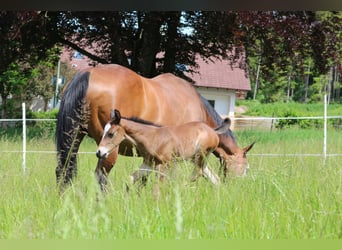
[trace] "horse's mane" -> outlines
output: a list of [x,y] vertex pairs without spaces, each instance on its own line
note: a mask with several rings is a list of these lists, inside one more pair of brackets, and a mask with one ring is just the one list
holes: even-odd
[[[200,93],[199,96],[206,110],[212,119],[215,121],[216,125],[216,126],[220,126],[223,124],[223,120],[221,117],[212,106],[208,101],[208,100],[204,98]],[[232,129],[228,129],[223,135],[225,135],[231,137],[236,144],[236,140],[231,130]]]
[[138,123],[146,125],[149,125],[157,127],[161,127],[162,126],[151,121],[145,120],[141,118],[133,116],[134,117],[121,117],[121,118],[132,121]]

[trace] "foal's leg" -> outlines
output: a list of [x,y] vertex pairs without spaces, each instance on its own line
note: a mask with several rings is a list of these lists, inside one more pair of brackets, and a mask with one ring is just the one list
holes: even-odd
[[149,175],[153,170],[148,164],[144,162],[140,167],[140,168],[133,173],[130,177],[130,184],[134,185],[137,182],[135,181],[141,180],[143,185],[146,185],[147,178]]
[[208,165],[205,165],[203,168],[203,176],[211,181],[214,185],[218,186],[220,183],[220,181],[218,175],[211,170]]
[[206,160],[209,155],[203,156],[205,155],[199,155],[201,156],[196,156],[195,161],[196,166],[195,167],[191,176],[191,181],[196,181],[199,176],[203,176],[204,177],[210,181],[215,185],[219,185],[220,181],[218,175],[215,174],[209,167],[206,163]]
[[204,160],[202,155],[200,154],[198,154],[194,156],[193,161],[195,165],[195,166],[191,175],[190,180],[192,182],[196,181],[200,176],[203,176],[203,169],[202,164],[203,166],[203,160]]
[[164,182],[166,176],[164,172],[165,172],[166,164],[164,164],[160,163],[155,165],[156,175],[160,176],[159,177],[159,181],[158,179],[154,184],[153,189],[153,195],[155,198],[159,198],[160,194],[160,192],[159,183]]

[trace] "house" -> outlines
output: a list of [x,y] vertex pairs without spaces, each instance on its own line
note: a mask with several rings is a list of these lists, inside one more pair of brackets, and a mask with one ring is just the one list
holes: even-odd
[[235,101],[238,98],[245,98],[248,91],[251,91],[250,80],[245,70],[240,68],[237,63],[231,65],[228,60],[221,60],[213,58],[206,63],[199,55],[196,59],[199,66],[198,71],[200,73],[194,74],[186,73],[186,76],[190,77],[194,81],[194,85],[200,94],[205,97],[220,115],[224,117],[229,116],[234,117]]
[[60,60],[63,62],[69,62],[71,66],[77,70],[81,70],[88,67],[92,65],[91,61],[89,61],[88,57],[87,57],[83,55],[79,52],[75,50],[72,50],[64,48],[61,55]]

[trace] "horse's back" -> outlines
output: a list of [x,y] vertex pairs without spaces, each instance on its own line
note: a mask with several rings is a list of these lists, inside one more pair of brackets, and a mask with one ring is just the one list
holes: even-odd
[[172,136],[174,142],[175,148],[179,148],[185,154],[189,155],[190,157],[197,151],[204,153],[217,147],[219,142],[219,138],[215,131],[204,122],[200,122],[194,121],[196,122],[191,122],[177,126],[164,127],[166,128]]
[[128,68],[118,65],[113,64],[109,65],[101,65],[87,70],[90,72],[89,85],[86,100],[90,110],[90,135],[99,140],[102,129],[110,117],[110,109],[119,109],[123,116],[130,117],[134,116],[163,125],[177,125],[192,121],[204,121],[206,117],[201,101],[196,90],[186,81],[169,73],[160,75],[151,79],[143,77]]

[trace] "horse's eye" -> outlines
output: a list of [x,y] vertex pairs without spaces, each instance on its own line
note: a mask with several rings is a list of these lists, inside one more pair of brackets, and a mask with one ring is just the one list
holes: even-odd
[[111,139],[116,135],[117,131],[113,131],[115,132],[110,132],[108,133],[108,137]]

